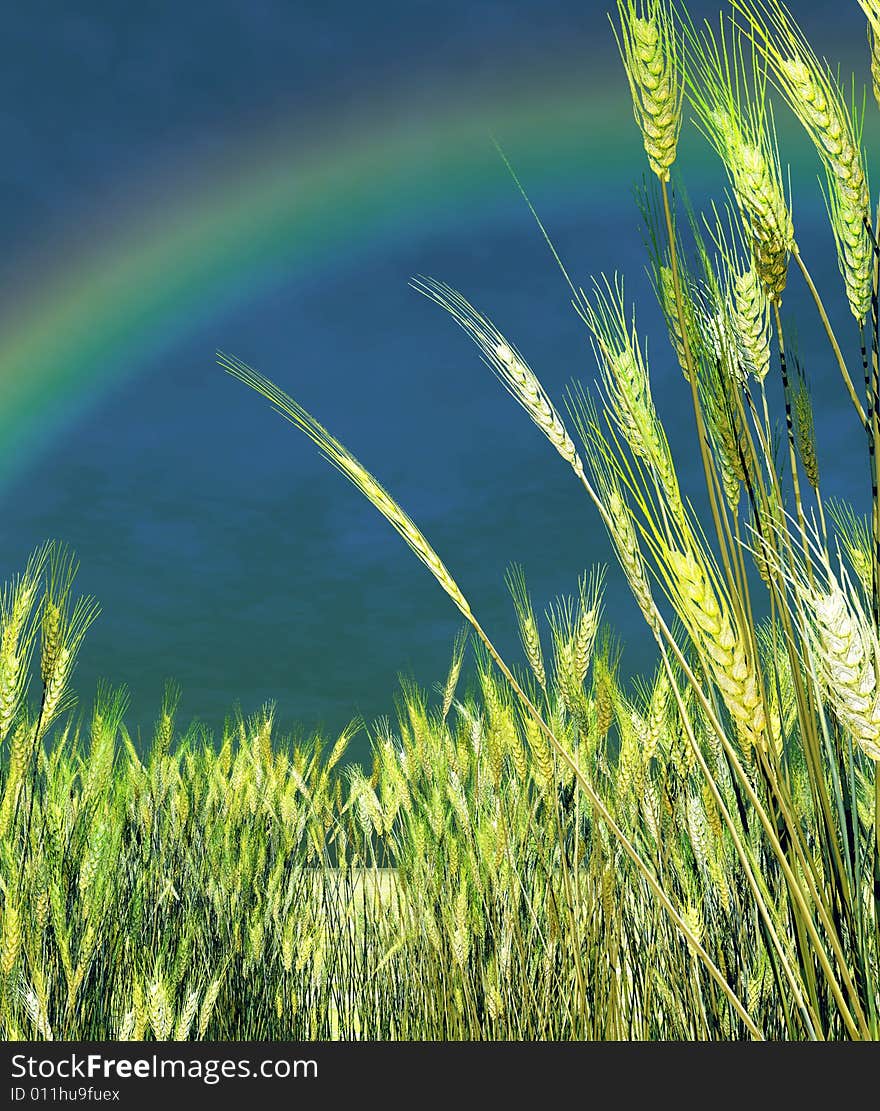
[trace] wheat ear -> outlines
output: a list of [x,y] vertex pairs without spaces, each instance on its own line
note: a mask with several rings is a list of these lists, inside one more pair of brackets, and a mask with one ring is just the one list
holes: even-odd
[[810,637],[826,697],[838,717],[867,756],[874,761],[880,761],[880,644],[870,621],[852,591],[845,588],[834,574],[827,568],[827,588],[822,591],[811,590],[806,582],[798,582],[798,593],[809,622]]
[[512,598],[518,622],[523,649],[530,667],[541,689],[546,693],[547,689],[546,671],[540,635],[531,600],[526,584],[524,572],[521,566],[513,565],[508,570],[506,577],[508,588]]
[[664,0],[618,0],[619,33],[615,32],[631,91],[635,119],[642,133],[645,149],[651,169],[661,180],[668,181],[670,168],[675,163],[682,116],[683,82],[681,72],[681,54],[670,5]]
[[873,90],[875,99],[880,107],[880,0],[858,0],[868,20],[868,34],[871,58],[871,69]]
[[412,280],[412,287],[446,310],[466,333],[473,338],[482,352],[486,362],[511,394],[521,405],[563,458],[570,464],[577,474],[583,476],[583,466],[573,443],[559,415],[538,379],[520,353],[505,338],[492,323],[457,291],[446,283],[432,278],[419,277]]
[[292,398],[281,390],[270,380],[235,357],[218,352],[218,363],[230,374],[255,390],[269,400],[277,412],[303,431],[318,447],[330,463],[351,481],[389,522],[423,563],[466,618],[472,617],[467,601],[446,567],[416,525],[369,472],[316,420]]
[[785,5],[778,0],[735,0],[735,5],[747,18],[755,40],[772,68],[774,76],[792,111],[809,135],[825,167],[828,187],[829,212],[837,246],[838,259],[852,313],[859,322],[864,321],[870,309],[873,275],[873,252],[868,227],[870,223],[870,201],[861,142],[861,121],[848,107],[839,83],[828,65],[819,60]]
[[700,127],[721,158],[727,172],[753,255],[756,271],[771,301],[779,304],[786,287],[789,255],[795,246],[793,222],[785,193],[771,108],[766,100],[766,74],[757,67],[747,70],[739,34],[735,31],[733,41],[729,44],[723,30],[718,39],[707,26],[700,34],[689,28],[689,43],[695,74],[689,93]]

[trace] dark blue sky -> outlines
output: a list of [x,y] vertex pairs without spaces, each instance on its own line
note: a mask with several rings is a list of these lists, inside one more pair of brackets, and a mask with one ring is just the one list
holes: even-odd
[[[553,66],[582,60],[585,86],[596,96],[595,72],[617,66],[604,3],[540,0],[524,3],[471,0],[377,2],[274,0],[175,2],[65,4],[37,2],[7,8],[0,52],[0,136],[5,162],[0,184],[6,247],[48,251],[54,235],[71,236],[76,223],[98,221],[109,194],[142,190],[148,196],[152,181],[163,179],[163,168],[231,152],[242,128],[263,126],[267,119],[284,118],[293,133],[331,125],[366,102],[385,106],[390,115],[411,112],[455,89],[457,83],[492,85],[521,71],[524,80]],[[817,0],[801,0],[793,5],[805,28],[832,54],[861,33],[861,18],[854,2],[828,20],[828,5]],[[713,15],[723,7],[718,0],[696,0],[688,6],[695,19]],[[13,271],[15,260],[4,251],[3,269]]]

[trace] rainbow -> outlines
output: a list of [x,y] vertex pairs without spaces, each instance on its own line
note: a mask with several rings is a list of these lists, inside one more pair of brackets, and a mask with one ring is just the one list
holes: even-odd
[[464,95],[414,122],[383,123],[366,134],[356,125],[305,147],[277,128],[256,142],[241,141],[234,166],[213,170],[184,196],[131,212],[110,237],[97,228],[98,238],[110,240],[94,252],[67,259],[55,274],[31,276],[26,304],[8,306],[0,323],[0,484],[26,464],[62,423],[73,420],[120,376],[142,369],[154,353],[228,306],[293,273],[307,275],[330,260],[401,234],[425,221],[459,223],[464,208],[477,220],[501,199],[516,200],[513,185],[490,141],[491,132],[502,142],[537,199],[551,189],[597,194],[610,177],[628,182],[638,161],[639,141],[625,101],[584,96],[591,83],[577,76],[540,82],[539,96],[531,79],[527,92],[506,89],[474,99]]

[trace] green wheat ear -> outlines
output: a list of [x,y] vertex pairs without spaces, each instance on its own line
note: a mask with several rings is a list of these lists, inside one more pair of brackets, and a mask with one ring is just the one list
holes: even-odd
[[873,578],[873,542],[870,522],[867,518],[859,516],[848,503],[831,499],[829,503],[829,515],[835,524],[840,544],[867,597],[871,594]]
[[794,227],[784,187],[772,110],[766,98],[767,73],[756,64],[746,65],[741,32],[736,27],[730,43],[723,29],[717,38],[708,26],[698,33],[689,23],[686,27],[693,73],[689,82],[689,96],[696,113],[698,125],[720,157],[726,169],[753,257],[755,270],[771,303],[780,303],[787,284],[789,254],[795,249]]
[[[750,373],[759,383],[763,383],[770,369],[771,357],[771,311],[766,289],[758,272],[753,257],[745,265],[741,259],[747,248],[730,205],[724,205],[725,220],[713,204],[715,218],[714,225],[706,221],[721,264],[720,276],[716,277],[713,270],[711,284],[714,297],[728,317],[737,351],[737,359],[741,365],[737,377],[742,380]],[[704,266],[710,265],[708,255],[704,253]]]
[[697,321],[697,304],[690,277],[680,262],[679,267],[681,275],[681,318],[678,311],[673,270],[669,265],[662,263],[655,267],[654,282],[657,299],[666,321],[667,329],[678,363],[687,382],[691,381],[688,365],[688,350],[698,366],[701,354],[701,337]]
[[592,333],[602,374],[602,382],[611,415],[634,455],[648,462],[658,475],[673,512],[679,513],[681,499],[668,441],[657,415],[652,395],[646,355],[640,344],[634,317],[628,319],[622,279],[616,275],[613,284],[606,276],[602,282],[595,281],[592,297],[582,296],[578,311]]
[[792,400],[797,446],[803,468],[811,487],[818,492],[819,488],[819,469],[813,408],[812,402],[804,374],[800,366],[796,362],[796,383]]
[[770,339],[770,311],[765,288],[753,265],[744,270],[733,272],[732,287],[733,318],[744,350],[748,359],[748,368],[759,382],[764,382],[769,371],[771,358]]
[[[828,63],[820,61],[784,4],[777,0],[735,0],[735,5],[747,18],[754,39],[771,68],[775,80],[793,112],[811,139],[826,171],[829,213],[837,247],[838,259],[851,311],[856,320],[864,322],[870,310],[873,276],[873,249],[867,228],[870,223],[870,196],[861,141],[862,119],[858,110],[850,111],[840,84]],[[876,18],[877,3],[869,4]]]
[[858,0],[858,1],[868,20],[868,35],[871,57],[871,69],[873,90],[875,99],[880,107],[880,2],[876,0]]
[[526,583],[524,572],[521,566],[514,564],[506,572],[506,582],[514,604],[522,643],[527,660],[536,680],[543,691],[547,692],[547,679],[540,634]]
[[53,548],[47,544],[32,555],[24,572],[5,585],[0,593],[0,743],[5,739],[23,706],[28,684],[28,671],[37,629],[34,613],[44,568]]
[[453,288],[443,281],[419,276],[411,281],[411,286],[447,311],[464,331],[477,343],[487,363],[508,391],[525,410],[536,425],[580,478],[584,476],[583,465],[572,440],[558,412],[535,374],[522,356],[490,321]]
[[652,170],[662,181],[668,181],[670,168],[675,163],[682,118],[683,84],[680,51],[670,5],[664,0],[618,0],[619,32],[615,32],[631,91],[635,118],[641,130],[645,149]]
[[468,602],[442,561],[417,526],[378,482],[340,442],[291,397],[278,388],[272,381],[233,356],[218,352],[218,363],[230,374],[268,399],[277,412],[305,433],[318,447],[330,463],[352,482],[391,524],[415,554],[427,567],[464,616],[470,620],[472,615]]

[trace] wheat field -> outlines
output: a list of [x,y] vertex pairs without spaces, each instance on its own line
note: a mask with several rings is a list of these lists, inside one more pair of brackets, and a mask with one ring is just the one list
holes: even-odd
[[[734,0],[716,24],[697,27],[671,0],[620,0],[612,21],[650,174],[639,214],[649,228],[649,268],[668,335],[646,340],[620,274],[598,275],[587,290],[567,279],[572,303],[595,350],[599,381],[552,400],[516,343],[446,282],[419,276],[413,287],[448,312],[563,462],[605,527],[657,654],[653,673],[624,682],[618,644],[603,605],[606,570],[586,572],[571,595],[536,613],[523,567],[506,569],[523,657],[504,659],[441,556],[380,481],[284,390],[233,355],[219,355],[220,366],[267,398],[387,519],[458,609],[463,622],[446,679],[434,693],[404,686],[397,717],[370,725],[371,767],[345,760],[354,725],[339,737],[294,744],[276,736],[271,706],[253,718],[231,717],[219,737],[176,721],[177,692],[169,687],[148,751],[136,750],[125,728],[125,694],[103,687],[85,716],[72,703],[73,664],[97,606],[75,595],[75,562],[59,544],[42,548],[0,598],[0,1012],[6,1039],[876,1039],[880,1034],[880,259],[863,130],[867,104],[811,46],[781,0]],[[824,498],[817,443],[822,434],[784,310],[789,282],[802,284],[824,342],[810,357],[812,373],[834,376],[865,463],[865,488],[847,501]],[[802,249],[774,119],[791,112],[817,149],[841,284],[820,293]],[[708,211],[691,213],[672,186],[682,126],[698,128],[719,159],[718,194]],[[675,385],[694,414],[692,443],[670,445],[652,396],[651,363],[675,366]],[[699,517],[674,463],[682,449],[698,455],[708,512]],[[880,2],[857,0],[866,15],[873,95],[880,108]],[[838,336],[822,294],[847,304],[852,332]]]

